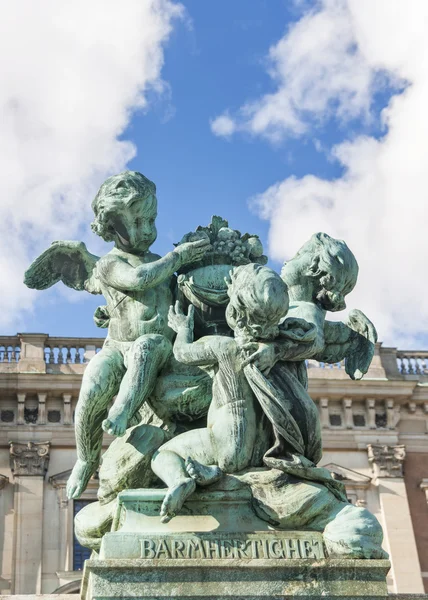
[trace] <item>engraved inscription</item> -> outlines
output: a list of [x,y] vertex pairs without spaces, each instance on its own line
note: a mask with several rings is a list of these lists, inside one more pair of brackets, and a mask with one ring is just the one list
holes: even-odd
[[235,538],[222,538],[193,536],[179,539],[158,537],[146,538],[140,538],[141,558],[146,559],[287,559],[320,559],[325,557],[321,540],[310,537],[303,539],[268,536],[243,539]]

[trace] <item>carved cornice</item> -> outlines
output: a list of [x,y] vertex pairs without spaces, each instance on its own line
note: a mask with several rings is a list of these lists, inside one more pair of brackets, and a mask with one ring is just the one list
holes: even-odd
[[10,459],[11,469],[15,476],[44,476],[48,469],[49,459],[50,442],[34,442],[20,443],[10,442]]
[[405,445],[394,445],[396,446],[368,444],[367,448],[368,452],[368,459],[372,466],[374,475],[379,478],[399,478],[403,477],[403,464],[406,454]]

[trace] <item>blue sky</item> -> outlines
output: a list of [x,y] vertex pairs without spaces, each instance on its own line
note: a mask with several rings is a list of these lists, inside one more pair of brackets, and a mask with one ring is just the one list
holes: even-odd
[[[153,248],[162,255],[172,249],[172,243],[180,240],[183,234],[209,222],[215,213],[229,220],[231,227],[260,235],[266,247],[268,223],[260,219],[248,206],[248,199],[267,188],[270,184],[291,174],[305,174],[311,162],[317,161],[320,174],[333,174],[338,167],[319,157],[310,142],[288,142],[286,147],[273,148],[266,142],[248,139],[225,140],[212,135],[209,122],[227,105],[239,105],[243,97],[257,95],[273,87],[263,67],[266,53],[271,43],[282,36],[289,22],[297,17],[297,11],[289,9],[286,2],[228,2],[224,0],[212,5],[195,0],[184,2],[190,22],[181,22],[174,31],[165,49],[165,62],[162,74],[170,89],[160,97],[153,91],[148,111],[137,111],[122,136],[136,145],[138,154],[127,166],[143,173],[156,183],[158,195],[158,238]],[[103,299],[79,294],[83,299],[76,304],[60,302],[54,306],[45,306],[46,292],[39,292],[40,298],[37,302],[31,330],[47,332],[51,335],[86,336],[104,335],[92,322],[92,311]]]
[[[342,1],[308,2],[218,0],[214,3],[186,0],[180,17],[172,19],[169,33],[160,33],[157,48],[164,59],[151,83],[143,92],[145,106],[139,109],[136,102],[123,101],[122,116],[112,134],[118,146],[121,141],[132,142],[136,150],[106,164],[88,178],[89,183],[73,193],[80,198],[76,210],[91,203],[93,191],[106,176],[122,165],[142,172],[157,184],[159,206],[158,237],[153,249],[164,255],[183,234],[209,222],[213,213],[227,218],[232,227],[260,235],[273,266],[280,270],[282,259],[293,254],[311,233],[323,228],[333,235],[344,235],[342,196],[355,209],[357,189],[350,189],[358,176],[363,190],[368,190],[363,181],[367,167],[357,153],[360,144],[369,143],[373,147],[389,133],[382,111],[408,85],[404,74],[383,56],[370,65],[363,47],[358,46],[361,24],[355,3]],[[25,311],[4,323],[2,334],[14,334],[16,330],[41,331],[60,336],[96,336],[104,334],[92,323],[92,312],[103,299],[72,291],[56,290],[34,293]],[[265,97],[279,92],[296,107],[289,110],[293,125],[284,125],[283,116],[269,112],[270,125],[257,129],[242,107],[253,103],[252,114],[260,115]],[[348,38],[338,48],[340,80],[328,88],[338,69],[321,37],[330,24],[338,26],[338,37],[349,26]],[[83,214],[69,227],[72,239],[84,238],[90,250],[100,254],[103,247],[89,230],[90,213]],[[396,307],[392,305],[389,317],[382,323],[388,343],[407,339],[394,324]],[[361,308],[381,313],[381,301],[367,301],[373,276],[366,276],[363,285],[366,295],[355,296]],[[366,236],[372,241],[373,223],[361,221],[356,225],[358,236],[350,228],[351,246],[360,259],[355,245]],[[26,257],[34,258],[53,229],[40,223],[41,237],[28,240]],[[219,133],[212,124],[222,114],[233,122],[233,133]],[[331,197],[332,212],[313,207],[319,195]],[[377,269],[366,255],[367,244],[361,246],[364,270]],[[413,323],[412,339],[424,344],[426,337]],[[302,225],[306,196],[308,200],[308,225]],[[285,45],[269,58],[269,50],[282,40]],[[319,60],[305,50],[309,39]],[[380,285],[386,290],[392,281],[386,278]],[[257,195],[259,209],[249,202]],[[297,67],[291,65],[294,51]],[[293,210],[300,215],[295,221]],[[331,38],[331,45],[340,43]],[[61,71],[57,83],[61,86]]]

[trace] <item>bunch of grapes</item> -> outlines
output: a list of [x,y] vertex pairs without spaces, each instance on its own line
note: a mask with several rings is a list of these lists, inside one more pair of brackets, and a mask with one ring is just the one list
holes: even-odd
[[211,241],[211,248],[207,253],[207,257],[217,255],[221,261],[226,261],[238,266],[246,264],[252,261],[259,262],[263,264],[267,261],[267,257],[263,256],[263,248],[258,236],[253,236],[246,234],[242,237],[239,231],[234,230],[227,226],[227,222],[215,216],[214,219],[220,220],[219,225],[223,225],[218,229],[211,224],[208,228],[200,228],[195,232],[189,233],[184,236],[180,243],[195,241],[199,239],[205,239],[209,238]]
[[229,256],[234,264],[243,264],[248,261],[244,244],[240,238],[239,232],[238,232],[227,227],[224,227],[219,230],[215,240],[212,243],[213,248],[215,253],[221,254]]

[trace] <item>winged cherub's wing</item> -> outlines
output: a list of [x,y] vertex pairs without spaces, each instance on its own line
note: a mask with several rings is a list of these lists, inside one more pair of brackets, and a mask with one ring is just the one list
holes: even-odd
[[325,349],[313,358],[319,361],[329,363],[336,363],[345,360],[345,369],[348,375],[353,379],[361,379],[368,370],[374,354],[375,346],[377,339],[377,333],[375,327],[371,322],[361,311],[354,309],[349,314],[347,322],[334,322],[326,321],[324,329],[325,339]]
[[73,241],[56,241],[36,259],[32,263],[25,273],[24,282],[29,288],[41,290],[47,289],[59,281],[72,288],[79,291],[85,290],[93,294],[102,294],[95,268],[99,258],[89,252],[83,242]]

